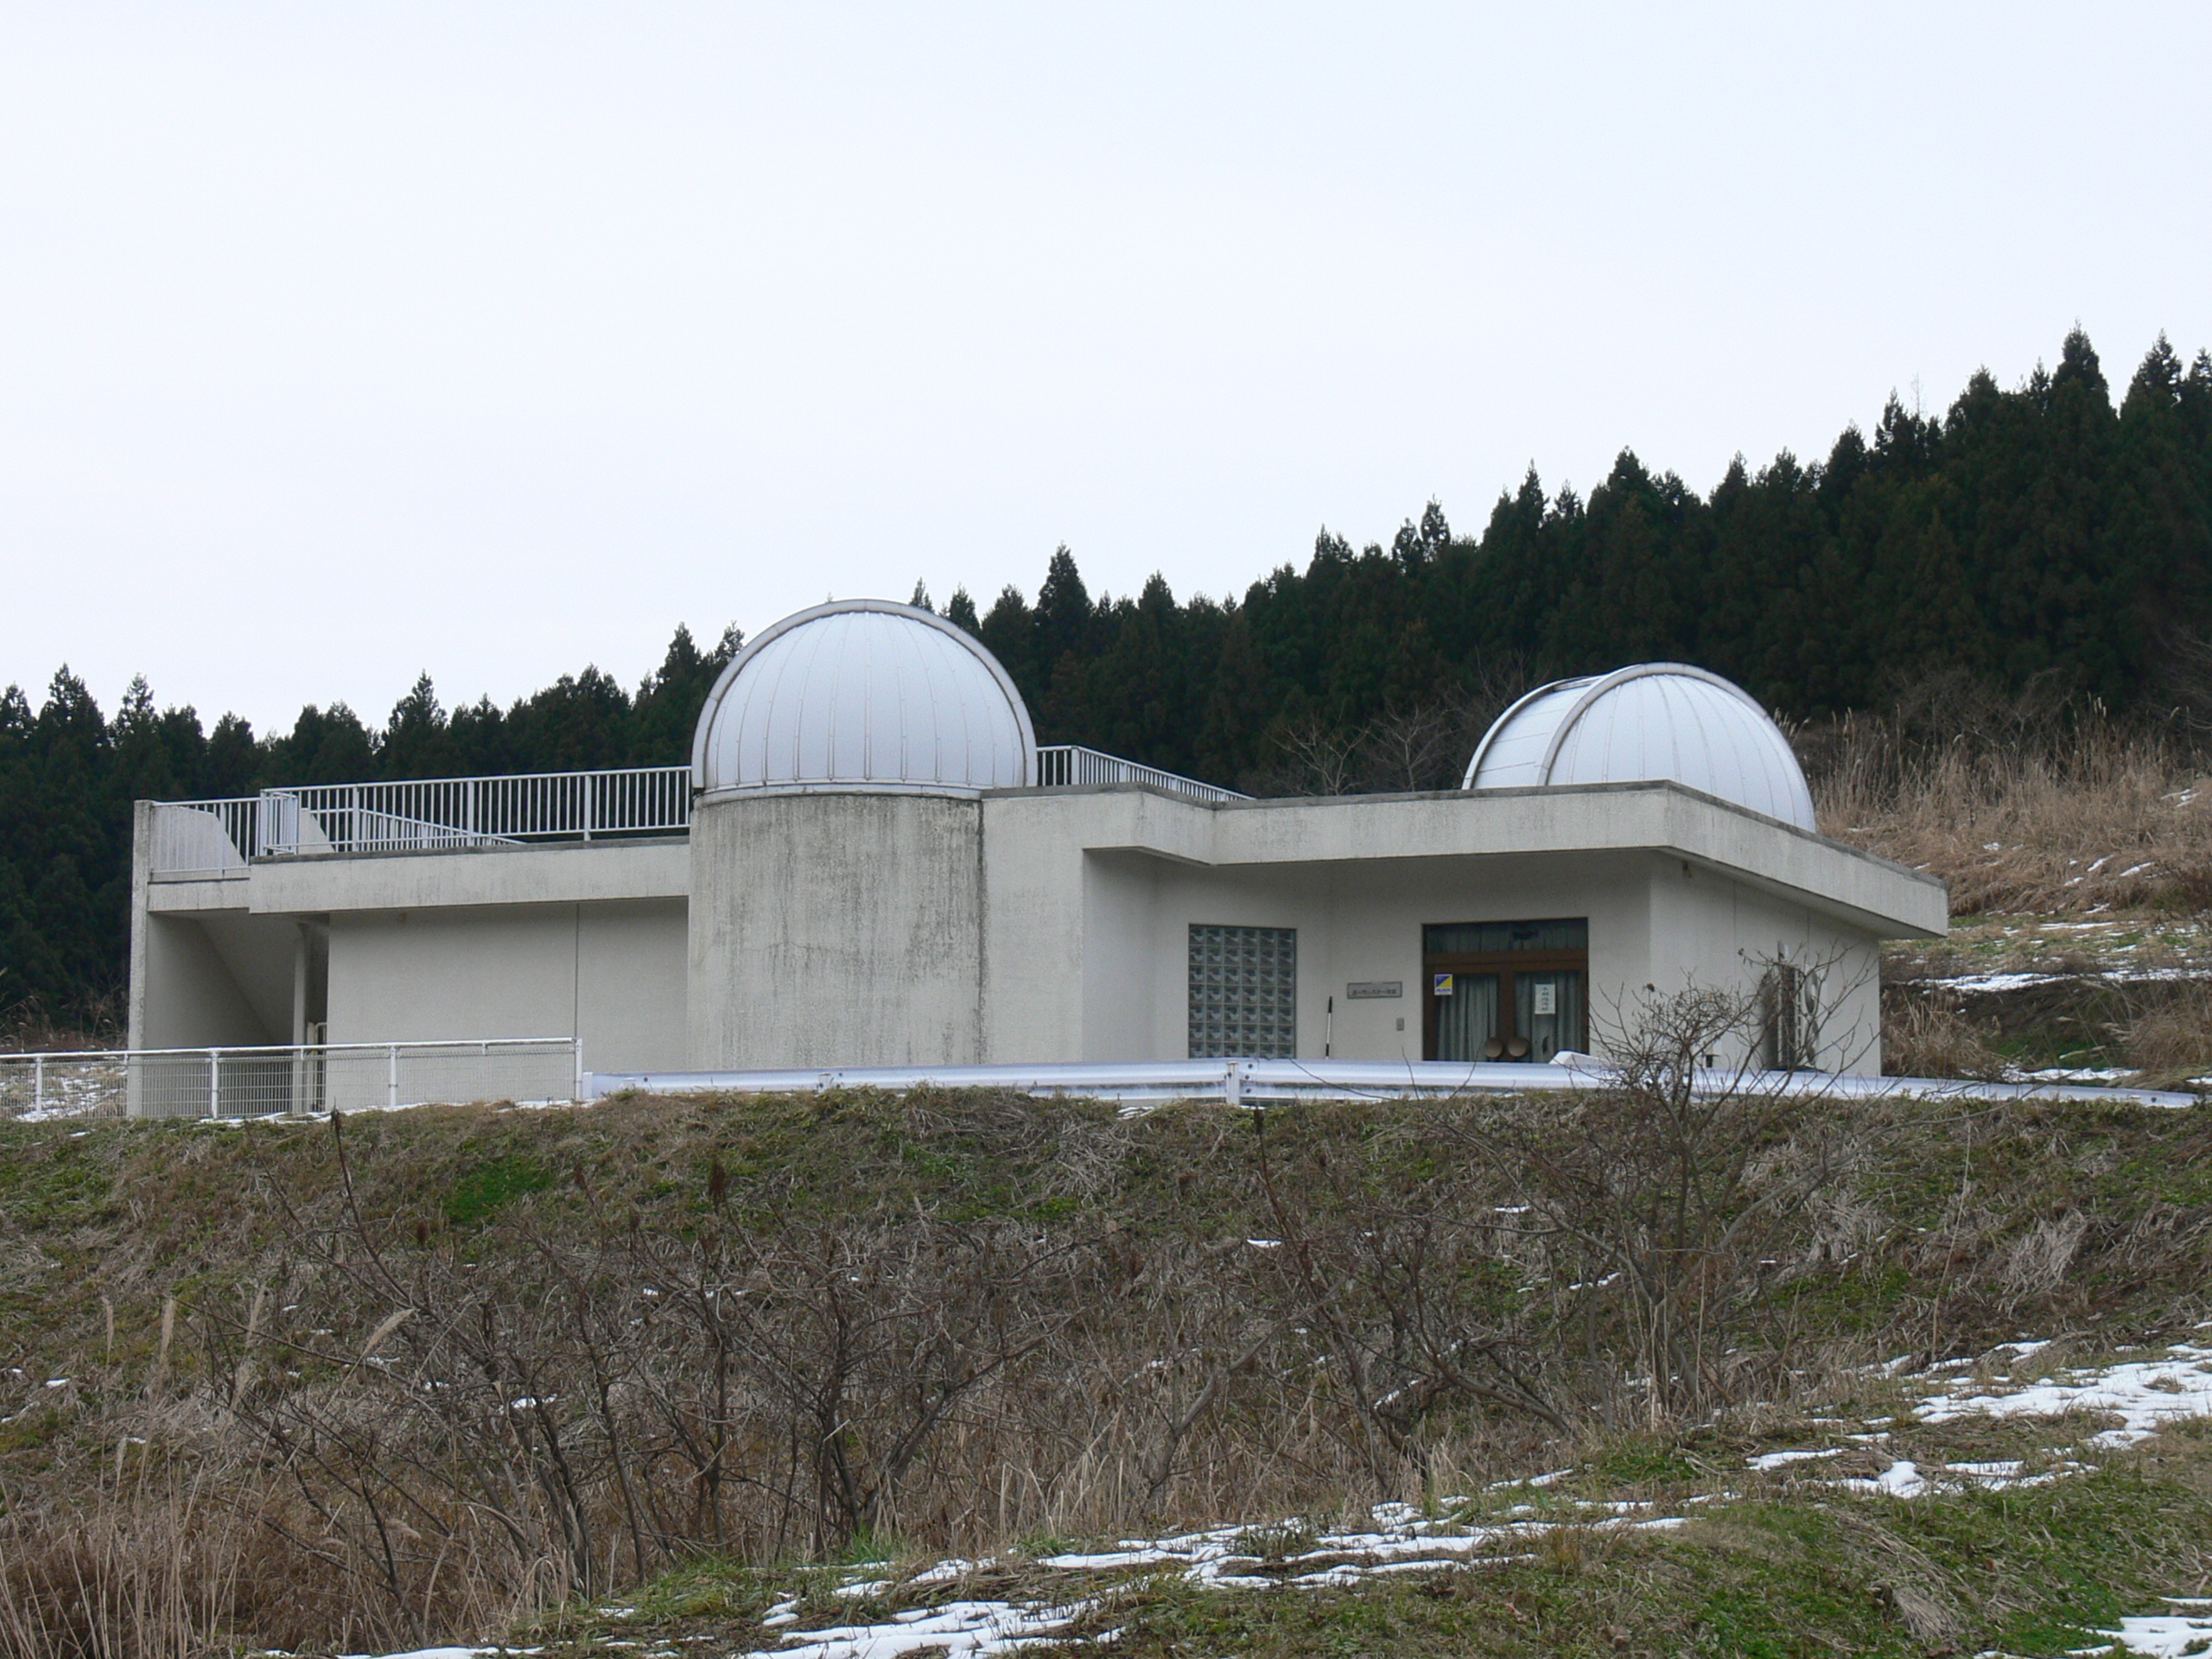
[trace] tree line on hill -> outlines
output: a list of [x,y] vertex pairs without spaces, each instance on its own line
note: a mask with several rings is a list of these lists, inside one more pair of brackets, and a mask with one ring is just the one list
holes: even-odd
[[[1355,548],[1324,528],[1302,569],[1287,563],[1234,598],[1178,600],[1160,574],[1133,596],[1091,595],[1068,549],[1053,553],[1034,602],[1010,586],[984,608],[959,590],[943,608],[1002,661],[1030,703],[1040,741],[1078,743],[1258,793],[1449,786],[1485,722],[1511,695],[1544,679],[1659,658],[1698,663],[1742,683],[1780,714],[1806,721],[1880,705],[1937,672],[2012,694],[2035,687],[2126,715],[2212,720],[2212,353],[2185,364],[2161,336],[2116,402],[2089,340],[2076,329],[2051,367],[2007,391],[1980,372],[1940,417],[1889,401],[1871,435],[1849,425],[1819,461],[1783,454],[1755,473],[1739,457],[1707,495],[1623,452],[1601,483],[1548,493],[1533,467],[1473,535],[1456,534],[1434,501],[1384,545]],[[207,729],[189,706],[159,709],[142,681],[110,719],[65,667],[38,708],[15,685],[0,695],[0,1005],[79,1024],[110,1020],[124,978],[131,800],[233,796],[283,785],[682,763],[703,694],[742,640],[734,626],[708,650],[679,627],[661,667],[633,693],[593,667],[502,710],[486,700],[446,711],[426,673],[377,728],[342,704],[304,708],[289,732],[259,736],[232,715]]]

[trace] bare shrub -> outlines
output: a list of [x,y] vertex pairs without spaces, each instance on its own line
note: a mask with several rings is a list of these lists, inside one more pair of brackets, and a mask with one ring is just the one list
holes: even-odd
[[1600,1410],[1617,1409],[1618,1388],[1605,1389],[1602,1355],[1609,1350],[1632,1357],[1647,1421],[1655,1425],[1746,1396],[1747,1386],[1788,1365],[1789,1331],[1770,1320],[1758,1344],[1738,1343],[1765,1315],[1774,1287],[1816,1256],[1815,1198],[1841,1181],[1858,1153],[1847,1117],[1749,1070],[1716,1078],[1705,1057],[1751,1048],[1762,1019],[1758,998],[1694,988],[1674,995],[1650,995],[1609,1046],[1622,1065],[1618,1087],[1573,1096],[1565,1107],[1475,1128],[1470,1144],[1520,1193],[1567,1282],[1560,1328],[1585,1327]]
[[1349,1408],[1336,1414],[1379,1487],[1391,1486],[1393,1462],[1415,1454],[1423,1427],[1441,1406],[1473,1403],[1532,1417],[1563,1433],[1568,1424],[1550,1397],[1546,1361],[1533,1321],[1511,1293],[1521,1272],[1508,1247],[1512,1229],[1493,1204],[1480,1201],[1455,1169],[1399,1180],[1384,1191],[1314,1146],[1285,1168],[1268,1152],[1267,1110],[1255,1114],[1255,1167],[1279,1238],[1265,1241],[1255,1262],[1261,1305],[1273,1308],[1277,1325],[1313,1332],[1312,1348],[1330,1362],[1323,1386]]

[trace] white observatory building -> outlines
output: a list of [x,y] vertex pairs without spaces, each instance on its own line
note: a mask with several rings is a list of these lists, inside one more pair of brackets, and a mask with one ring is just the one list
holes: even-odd
[[1946,931],[1942,884],[1819,836],[1806,783],[1781,732],[1746,693],[1699,668],[1659,663],[1541,687],[1512,706],[1480,742],[1458,791],[1262,801],[1084,749],[1039,747],[1019,690],[977,640],[926,610],[848,600],[787,617],[745,646],[705,700],[689,768],[272,790],[247,801],[139,804],[133,896],[130,1041],[134,1049],[573,1036],[599,1073],[1179,1060],[1216,1057],[1381,1061],[1542,1061],[1562,1051],[1600,1051],[1643,996],[1697,986],[1748,991],[1818,976],[1824,1007],[1768,1030],[1766,1064],[1878,1072],[1878,941]]

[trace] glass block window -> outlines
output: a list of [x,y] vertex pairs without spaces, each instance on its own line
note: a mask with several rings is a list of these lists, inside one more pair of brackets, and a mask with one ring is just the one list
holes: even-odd
[[1189,927],[1189,978],[1188,1050],[1190,1058],[1296,1058],[1296,931],[1293,929],[1193,925]]

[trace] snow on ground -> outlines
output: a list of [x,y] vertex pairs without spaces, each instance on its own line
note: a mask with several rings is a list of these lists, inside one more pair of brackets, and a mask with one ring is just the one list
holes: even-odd
[[[1134,1569],[1171,1573],[1193,1585],[1232,1591],[1351,1586],[1382,1576],[1470,1567],[1522,1559],[1563,1524],[1595,1533],[1661,1529],[1684,1525],[1689,1516],[1643,1503],[1546,1495],[1546,1509],[1519,1502],[1499,1514],[1493,1505],[1513,1493],[1553,1487],[1575,1472],[1564,1469],[1499,1484],[1485,1496],[1480,1519],[1460,1518],[1478,1505],[1468,1496],[1443,1500],[1427,1513],[1405,1503],[1376,1504],[1363,1526],[1324,1526],[1302,1519],[1118,1541],[1111,1549],[1058,1554],[1025,1565],[1077,1576]],[[2088,1437],[2087,1445],[2120,1451],[2152,1435],[2165,1423],[2212,1414],[2212,1345],[2173,1344],[2158,1355],[2013,1380],[2047,1344],[2007,1344],[1980,1360],[1946,1361],[1907,1378],[1929,1389],[1911,1414],[1930,1426],[1967,1418],[2050,1418],[2077,1412],[2116,1416],[2120,1424]],[[1067,1598],[1021,1600],[965,1599],[899,1611],[879,1621],[839,1621],[805,1630],[799,1592],[771,1608],[761,1623],[779,1631],[780,1644],[756,1650],[744,1659],[886,1659],[933,1648],[957,1659],[1007,1653],[1056,1639],[1110,1605],[1114,1594],[1087,1577],[1071,1584]],[[2035,1485],[2087,1471],[2090,1465],[2060,1458],[2033,1475],[2019,1459],[1925,1465],[1899,1458],[1872,1479],[1835,1476],[1827,1460],[1886,1442],[1893,1418],[1815,1420],[1840,1432],[1832,1443],[1770,1452],[1746,1459],[1751,1471],[1876,1497],[1905,1502],[1933,1491]],[[2171,1612],[2128,1618],[2107,1636],[2133,1653],[2180,1656],[2212,1637],[2212,1601],[2174,1600]],[[828,1593],[854,1602],[957,1582],[997,1564],[950,1559],[902,1579],[870,1576],[861,1568]],[[473,1659],[500,1649],[442,1647],[388,1659]],[[2120,1651],[2117,1645],[2077,1649],[2083,1655]],[[1895,1361],[1874,1370],[1897,1376],[1903,1367]],[[1084,1640],[1108,1643],[1113,1631]]]
[[2046,1417],[2076,1410],[2120,1415],[2123,1424],[2092,1436],[2087,1444],[2117,1450],[2150,1437],[2162,1423],[2212,1414],[2212,1348],[2182,1344],[2172,1346],[2164,1358],[2119,1363],[2061,1381],[2047,1376],[2001,1393],[1939,1395],[1924,1402],[1915,1413],[1923,1422],[1940,1423],[1970,1415]]
[[2202,969],[2191,967],[2163,967],[2111,971],[2094,976],[2063,971],[2007,971],[1921,981],[1953,993],[1979,995],[2002,993],[2094,976],[2116,983],[2141,983],[2199,980],[2207,976]]
[[2212,1651],[2212,1599],[2164,1598],[2169,1605],[2194,1611],[2122,1618],[2120,1630],[2097,1632],[2114,1638],[2113,1643],[2069,1650],[2071,1656],[2104,1655],[2123,1651],[2152,1659],[2171,1659]]
[[785,1639],[798,1644],[769,1650],[781,1659],[889,1659],[923,1648],[942,1650],[949,1658],[1006,1653],[1051,1637],[1096,1610],[1096,1602],[1082,1601],[1055,1607],[1020,1606],[1001,1601],[957,1601],[897,1613],[887,1623],[841,1626],[805,1633],[790,1633]]

